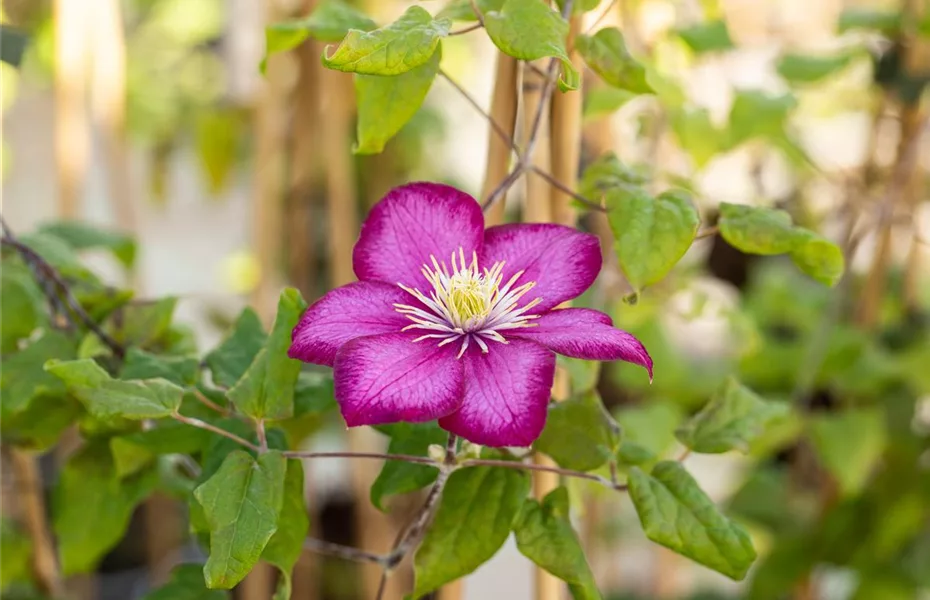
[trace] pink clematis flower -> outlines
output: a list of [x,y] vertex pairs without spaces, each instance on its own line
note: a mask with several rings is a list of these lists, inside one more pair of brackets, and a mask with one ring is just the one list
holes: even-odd
[[528,446],[540,435],[545,422],[555,368],[555,353],[590,360],[623,360],[644,366],[652,377],[652,359],[634,336],[613,327],[610,317],[592,309],[555,307],[580,295],[593,283],[602,265],[597,238],[564,226],[548,224],[515,224],[484,228],[483,213],[474,198],[452,187],[430,183],[414,183],[394,189],[372,209],[354,249],[353,262],[358,281],[333,290],[309,307],[293,331],[289,357],[334,367],[335,396],[348,426],[439,420],[439,426],[474,443],[489,446]]

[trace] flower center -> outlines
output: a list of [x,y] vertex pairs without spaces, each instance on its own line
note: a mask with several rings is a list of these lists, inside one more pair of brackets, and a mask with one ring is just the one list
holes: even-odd
[[396,303],[394,308],[413,322],[402,330],[420,329],[430,331],[413,340],[439,339],[440,346],[460,340],[462,344],[458,357],[463,354],[473,338],[484,353],[488,351],[487,340],[508,343],[499,332],[503,330],[534,326],[529,321],[538,316],[525,314],[542,301],[539,297],[521,307],[517,306],[520,298],[536,285],[533,281],[514,287],[524,272],[520,271],[503,284],[503,261],[497,262],[489,269],[479,270],[477,256],[475,252],[468,263],[462,248],[451,256],[451,269],[431,255],[432,268],[424,264],[422,273],[432,287],[428,296],[417,289],[397,284],[420,301],[427,309]]

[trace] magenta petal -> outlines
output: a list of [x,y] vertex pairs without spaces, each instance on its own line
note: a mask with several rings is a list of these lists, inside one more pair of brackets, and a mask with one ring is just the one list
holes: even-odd
[[335,397],[348,427],[398,422],[425,422],[450,414],[460,406],[463,396],[463,362],[454,358],[459,345],[450,344],[441,348],[432,340],[412,342],[417,336],[413,334],[392,333],[358,338],[344,345],[336,355],[334,370]]
[[503,273],[505,283],[516,271],[525,271],[518,283],[535,281],[537,285],[522,298],[521,305],[538,297],[543,300],[534,312],[541,312],[552,308],[583,293],[594,281],[600,271],[602,260],[599,242],[596,237],[565,226],[550,224],[510,224],[488,228],[485,233],[481,265],[489,269],[496,261],[506,261]]
[[398,332],[412,322],[394,310],[393,303],[411,303],[412,297],[396,286],[378,282],[354,282],[329,292],[307,309],[292,332],[292,344],[288,352],[289,357],[311,363],[332,366],[338,349],[347,342],[358,337],[383,333]]
[[510,331],[510,335],[532,340],[547,347],[556,352],[571,357],[598,361],[622,360],[642,366],[648,371],[651,381],[653,362],[642,343],[632,335],[613,326],[611,318],[607,315],[598,311],[584,308],[568,308],[551,311],[532,321],[534,326]]
[[555,367],[555,355],[544,347],[529,341],[515,339],[506,344],[489,342],[489,353],[483,354],[474,347],[463,358],[465,365],[465,390],[464,401],[458,411],[439,420],[441,427],[474,443],[493,447],[510,446],[529,446],[540,435],[545,423]]
[[467,259],[481,246],[484,226],[483,215],[479,205],[471,196],[452,187],[433,183],[412,183],[394,189],[373,207],[362,227],[359,240],[354,249],[353,266],[359,280],[375,280],[393,284],[402,283],[412,286],[425,283],[421,270],[424,264],[430,264],[430,255],[449,265],[452,254],[462,248]]

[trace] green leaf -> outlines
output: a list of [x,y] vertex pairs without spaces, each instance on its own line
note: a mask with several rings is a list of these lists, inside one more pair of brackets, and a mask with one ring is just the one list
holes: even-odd
[[569,584],[573,597],[577,599],[597,599],[601,598],[579,540],[570,522],[569,497],[567,488],[560,486],[545,496],[541,503],[531,499],[526,499],[513,527],[519,551],[540,567]]
[[614,415],[623,430],[623,439],[617,454],[618,459],[622,464],[643,466],[655,462],[675,441],[674,431],[682,419],[680,407],[669,402],[652,401],[640,406],[625,407]]
[[688,194],[682,190],[668,190],[653,199],[642,189],[630,191],[619,190],[608,192],[608,220],[615,237],[615,247],[620,265],[629,282],[637,291],[662,279],[675,265],[690,247],[700,223],[700,217]]
[[226,189],[241,153],[242,141],[245,135],[246,120],[241,108],[212,106],[208,110],[199,112],[195,117],[194,132],[194,139],[198,163],[206,179],[210,194],[217,195]]
[[591,390],[597,385],[601,362],[572,358],[559,355],[557,358],[557,367],[564,369],[568,374],[570,382],[571,393],[576,395]]
[[[473,0],[451,0],[437,13],[436,18],[445,18],[453,20],[468,21],[478,21],[472,6]],[[492,11],[499,11],[504,4],[504,0],[477,0],[475,3],[482,14]]]
[[613,152],[609,152],[599,157],[585,168],[579,183],[579,193],[591,201],[599,202],[604,194],[613,189],[635,190],[649,179],[640,171],[623,164]]
[[[436,467],[430,465],[410,463],[402,461],[385,461],[381,471],[370,489],[370,497],[372,504],[380,510],[385,510],[383,502],[389,496],[412,492],[420,489],[435,481],[438,471]],[[385,427],[383,431],[391,437],[387,452],[393,454],[426,455],[428,448],[431,444],[443,444],[449,435],[434,422],[428,423],[397,423]]]
[[[0,373],[0,413],[4,419],[26,410],[37,396],[44,395],[62,395],[67,390],[61,380],[46,372],[43,368],[44,361],[51,359],[60,359],[67,360],[75,355],[75,343],[62,332],[50,328],[38,339],[21,350],[3,357],[3,367]],[[2,325],[6,328],[6,320]]]
[[833,56],[821,56],[803,55],[791,53],[782,56],[777,63],[777,71],[783,78],[792,83],[812,83],[817,82],[846,67],[851,62],[853,55],[847,52]]
[[29,582],[32,578],[32,545],[31,538],[23,532],[8,518],[4,518],[0,523],[0,592],[5,592],[12,584]]
[[764,138],[772,140],[781,140],[785,137],[784,125],[790,112],[797,104],[795,97],[790,93],[774,95],[758,90],[737,90],[728,118],[729,130],[727,145],[731,149],[744,142],[754,138]]
[[727,381],[723,390],[719,393],[698,413],[675,433],[679,440],[693,451],[701,453],[721,453],[735,449],[748,452],[750,442],[761,433],[769,422],[788,413],[788,404],[767,402],[731,377]]
[[99,284],[99,278],[82,264],[77,255],[75,248],[57,236],[37,231],[26,235],[19,236],[20,241],[31,249],[58,270],[60,274],[66,278],[71,278],[87,284]]
[[61,221],[43,225],[39,228],[39,232],[60,238],[76,250],[97,249],[106,249],[126,268],[131,269],[135,264],[137,249],[136,243],[131,236],[118,232],[75,221]]
[[884,11],[865,8],[847,8],[840,15],[837,26],[840,33],[855,29],[872,29],[877,30],[887,35],[895,34],[900,30],[902,18],[901,13],[896,11]]
[[530,479],[526,473],[511,469],[490,467],[470,467],[453,472],[446,486],[436,516],[414,558],[415,578],[414,597],[419,597],[449,582],[471,573],[494,555],[506,540],[530,488]]
[[304,498],[304,473],[302,463],[298,460],[287,460],[282,506],[276,531],[269,541],[262,554],[264,560],[276,566],[282,572],[273,600],[288,600],[291,596],[291,573],[301,554],[310,526],[309,518]]
[[710,21],[704,22],[676,31],[682,40],[696,53],[715,52],[728,50],[735,47],[729,33],[726,22],[722,18]]
[[[0,422],[0,436],[7,443],[37,451],[45,451],[56,444],[61,434],[82,416],[83,410],[80,403],[67,394],[56,393],[36,395],[25,409],[13,415],[7,415],[5,407]],[[9,372],[10,368],[4,363],[3,374]],[[2,400],[6,403],[6,397],[1,391]]]
[[587,91],[584,98],[583,117],[586,121],[601,118],[612,114],[621,108],[631,100],[637,97],[635,93],[625,90],[607,86],[601,86]]
[[294,394],[294,417],[312,414],[316,414],[330,411],[338,406],[334,396],[334,384],[331,374],[324,374],[317,372],[302,371],[298,377]]
[[148,452],[151,456],[162,454],[196,454],[205,450],[209,444],[220,438],[218,435],[197,427],[171,420],[160,421],[152,428],[112,438],[111,445],[118,440],[123,447],[132,446],[137,448],[136,452],[143,451]]
[[799,269],[820,283],[832,287],[839,281],[845,271],[845,262],[842,251],[836,244],[810,231],[798,229],[796,235],[795,245],[790,254],[792,260]]
[[162,378],[180,386],[193,386],[199,378],[200,362],[196,357],[186,356],[174,356],[156,355],[134,347],[128,348],[120,374],[120,379],[145,379]]
[[194,491],[194,496],[202,507],[210,533],[210,555],[203,571],[208,588],[230,589],[240,582],[258,561],[270,540],[277,530],[282,508],[286,477],[287,461],[279,451],[271,451],[261,455],[257,461],[245,451],[237,450],[228,455],[217,472]]
[[247,307],[241,312],[234,325],[231,334],[216,348],[206,355],[205,361],[211,371],[214,383],[225,388],[232,387],[242,377],[266,342],[267,335],[257,314],[251,307]]
[[353,28],[334,52],[328,56],[324,53],[323,64],[330,69],[369,75],[399,75],[427,63],[433,56],[441,38],[447,36],[452,22],[447,19],[434,20],[426,10],[419,6],[411,6],[396,22],[368,33]]
[[4,263],[0,271],[0,321],[4,325],[0,329],[0,352],[6,354],[15,351],[20,340],[27,338],[48,319],[45,315],[46,301],[29,271],[22,265]]
[[14,67],[19,67],[25,49],[29,42],[30,38],[29,34],[17,28],[6,25],[0,26],[0,45],[0,60]]
[[371,31],[377,27],[375,22],[353,7],[339,0],[324,0],[309,16],[303,19],[274,23],[265,29],[266,55],[290,50],[298,46],[309,37],[325,42],[341,42],[350,30]]
[[559,85],[563,89],[577,89],[579,75],[572,65],[565,46],[565,42],[568,32],[568,23],[546,3],[535,0],[506,0],[500,10],[485,12],[485,28],[492,42],[503,52],[520,60],[532,61],[546,57],[554,57],[560,59],[562,64],[562,74]]
[[358,154],[376,154],[381,152],[386,144],[413,116],[420,108],[438,72],[441,58],[441,46],[437,46],[433,56],[425,63],[400,75],[390,77],[374,75],[355,75],[356,96],[358,107],[357,130],[358,141],[353,151]]
[[594,470],[606,464],[618,447],[620,439],[619,427],[605,410],[597,391],[593,391],[551,405],[543,432],[534,444],[535,449],[548,455],[562,467],[582,471]]
[[139,472],[145,467],[154,462],[156,455],[145,448],[127,441],[125,438],[117,436],[109,439],[109,443],[114,462],[116,475],[121,479]]
[[166,417],[177,411],[182,401],[184,390],[178,386],[163,379],[153,379],[142,381],[131,381],[115,380],[91,358],[72,361],[63,361],[53,360],[45,364],[45,370],[63,381],[70,392],[83,403],[92,416],[98,419],[107,419],[115,417],[130,419],[148,419]]
[[108,444],[101,442],[86,445],[70,458],[62,470],[53,495],[53,528],[58,540],[62,572],[66,575],[90,572],[104,555],[122,538],[136,505],[154,489],[156,479],[151,471],[124,479],[118,478]]
[[167,584],[145,596],[143,600],[228,600],[229,596],[226,592],[219,590],[211,590],[206,588],[203,575],[203,566],[199,564],[182,564],[173,569],[170,580]]
[[626,46],[623,36],[619,29],[611,27],[599,30],[594,36],[578,35],[575,42],[576,48],[588,66],[606,82],[612,86],[638,94],[645,94],[654,92],[647,81],[645,68],[630,53]]
[[629,475],[629,492],[647,537],[651,540],[736,580],[742,580],[756,557],[750,538],[743,528],[726,519],[679,462],[665,461],[657,464],[649,476],[634,466]]
[[788,213],[782,210],[763,207],[721,203],[718,225],[721,235],[727,243],[741,251],[752,254],[768,255],[783,254],[791,251],[797,243],[797,232]]
[[127,346],[132,345],[145,346],[161,340],[168,334],[177,300],[175,297],[165,297],[152,302],[142,302],[130,304],[123,308],[119,315],[119,319],[111,319],[107,324],[107,331],[119,342]]
[[245,374],[227,393],[228,397],[241,412],[255,419],[285,419],[293,416],[294,402],[294,391],[301,368],[301,362],[288,357],[287,353],[291,342],[291,333],[307,305],[295,288],[287,288],[282,293],[279,300],[277,315],[270,334],[262,351],[257,354]]
[[862,490],[880,459],[885,448],[887,440],[884,414],[879,407],[847,409],[841,412],[818,414],[812,416],[809,425],[809,432],[813,445],[822,464],[836,479],[842,494],[847,496],[854,495]]
[[712,123],[709,111],[704,108],[695,109],[687,108],[687,109],[672,111],[670,115],[670,123],[681,147],[688,152],[698,168],[706,166],[714,156],[724,149],[721,145],[722,132]]

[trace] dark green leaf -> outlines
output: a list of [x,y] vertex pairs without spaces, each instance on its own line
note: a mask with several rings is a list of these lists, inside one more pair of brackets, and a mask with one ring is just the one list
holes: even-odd
[[386,144],[413,116],[419,109],[429,90],[438,71],[441,57],[441,46],[437,46],[433,56],[425,63],[400,75],[390,77],[375,75],[355,75],[356,96],[358,107],[357,130],[358,141],[353,151],[358,154],[376,154],[381,152]]
[[771,255],[787,253],[795,247],[797,240],[797,232],[788,213],[781,210],[762,207],[721,203],[718,225],[722,236],[730,245],[744,252],[752,254]]
[[454,472],[450,477],[442,497],[436,516],[414,558],[415,576],[414,597],[419,597],[449,582],[471,573],[494,555],[506,540],[530,488],[530,480],[526,473],[510,469],[490,467],[470,467]]
[[302,371],[298,377],[294,394],[294,417],[327,412],[338,406],[334,397],[334,391],[333,380],[330,374],[324,374],[317,372],[310,372]]
[[[44,451],[54,446],[63,432],[82,416],[83,409],[79,403],[69,395],[58,393],[53,394],[40,394],[34,397],[24,411],[8,416],[5,411],[0,419],[0,436],[7,443],[37,451]],[[3,374],[11,370],[4,364]],[[4,403],[7,397],[3,396]]]
[[366,33],[356,29],[350,30],[343,41],[331,55],[324,54],[323,62],[326,67],[336,70],[371,75],[399,75],[426,63],[432,58],[441,39],[447,35],[451,26],[451,21],[447,19],[434,20],[426,10],[419,6],[411,6],[398,20],[389,25]]
[[154,455],[163,454],[195,454],[202,451],[219,436],[203,429],[172,420],[160,421],[152,428],[118,437],[112,440],[120,440],[123,444],[135,446]]
[[611,27],[599,30],[594,36],[578,35],[575,44],[578,51],[584,59],[587,65],[607,83],[615,87],[638,94],[652,93],[653,89],[647,82],[645,68],[629,53],[622,34],[619,29]]
[[616,450],[620,440],[619,427],[605,410],[596,391],[592,391],[551,405],[543,432],[534,444],[535,449],[548,455],[562,467],[582,471],[589,471],[605,465]]
[[296,47],[309,37],[325,42],[341,42],[350,30],[369,31],[377,27],[375,22],[353,7],[339,0],[324,0],[307,18],[277,23],[268,26],[265,31],[267,55],[292,49]]
[[125,438],[117,436],[110,438],[109,442],[117,477],[122,479],[123,478],[134,474],[155,461],[156,455],[145,448],[126,441]]
[[604,194],[613,189],[635,190],[649,179],[640,171],[623,164],[613,152],[609,152],[599,157],[585,168],[579,184],[579,193],[591,201],[600,202]]
[[304,497],[304,473],[302,463],[298,460],[287,460],[282,506],[276,532],[269,541],[262,554],[264,560],[276,566],[281,572],[277,590],[273,600],[289,600],[291,596],[291,573],[301,553],[310,525]]
[[226,592],[219,590],[211,590],[206,588],[203,575],[203,566],[199,564],[182,564],[173,569],[170,581],[162,587],[146,595],[143,600],[228,600],[229,596]]
[[729,33],[726,22],[720,19],[705,22],[678,30],[678,34],[687,45],[698,54],[732,49],[734,45]]
[[0,270],[0,319],[3,325],[0,329],[0,352],[7,354],[16,350],[19,341],[30,336],[36,329],[45,323],[46,301],[30,272],[22,265],[5,263]]
[[82,263],[77,255],[75,248],[57,236],[36,231],[26,235],[19,236],[19,240],[31,249],[59,271],[62,276],[76,280],[86,284],[99,284],[99,278],[86,267]]
[[[45,361],[51,359],[67,360],[75,355],[75,342],[62,332],[50,328],[41,337],[18,352],[4,356],[3,367],[0,373],[0,413],[4,419],[26,410],[38,395],[63,395],[67,389],[60,379],[46,372],[43,368]],[[2,325],[6,328],[6,320]]]
[[812,232],[805,230],[797,230],[795,245],[790,254],[792,260],[799,269],[819,282],[832,287],[840,280],[845,269],[845,261],[841,249],[834,243]]
[[301,368],[301,362],[288,357],[287,353],[291,342],[291,333],[307,305],[297,290],[292,288],[286,288],[281,294],[276,318],[264,349],[258,353],[242,378],[228,391],[227,395],[240,411],[255,419],[285,419],[293,416],[294,402],[294,390]]
[[0,592],[5,592],[11,584],[30,582],[32,576],[32,543],[30,537],[20,530],[11,520],[4,518],[0,524]]
[[228,388],[236,384],[244,374],[266,342],[267,335],[257,314],[252,308],[246,307],[237,319],[229,336],[216,348],[205,356],[205,361],[211,371],[214,383],[220,386]]
[[0,28],[0,60],[15,67],[19,67],[22,56],[29,41],[29,35],[24,31],[3,24]]
[[568,31],[568,23],[546,3],[535,0],[506,0],[500,10],[487,12],[485,16],[485,28],[493,43],[503,52],[518,59],[530,61],[548,57],[556,57],[562,61],[562,74],[559,86],[563,89],[577,89],[579,76],[572,64],[565,47],[565,42]]
[[736,580],[742,580],[756,557],[750,538],[743,528],[726,519],[679,462],[666,461],[656,464],[650,476],[635,467],[630,471],[629,492],[647,537],[651,540]]
[[65,362],[54,360],[44,365],[47,371],[64,381],[69,391],[83,403],[92,416],[99,419],[118,417],[129,419],[145,419],[166,417],[175,412],[180,406],[184,392],[182,388],[163,379],[153,379],[142,381],[131,381],[115,380],[91,358]]
[[557,366],[565,370],[568,374],[570,382],[571,393],[576,395],[593,389],[597,384],[600,371],[600,362],[567,357],[559,355],[557,358]]
[[194,496],[203,508],[203,513],[210,530],[210,555],[203,571],[208,588],[230,589],[240,582],[258,561],[277,528],[282,509],[287,465],[287,461],[280,452],[271,451],[261,455],[257,461],[245,451],[237,450],[228,455],[218,471],[194,491]]
[[123,365],[119,375],[120,379],[147,379],[162,378],[180,386],[193,386],[199,378],[200,361],[195,357],[157,355],[134,347],[127,350]]
[[767,402],[731,377],[727,382],[724,389],[719,393],[694,417],[676,431],[676,435],[682,443],[697,453],[720,453],[735,449],[747,452],[751,441],[763,431],[767,423],[788,413],[788,404]]
[[844,68],[851,62],[853,55],[848,52],[833,56],[818,56],[795,54],[791,53],[782,56],[777,65],[777,71],[786,80],[793,83],[811,83],[819,81]]
[[840,412],[816,414],[812,417],[809,424],[811,441],[821,462],[835,478],[843,495],[853,495],[862,490],[881,457],[886,445],[887,440],[884,414],[880,408],[865,408],[847,409]]
[[652,199],[644,190],[627,191],[619,189],[608,193],[608,219],[615,238],[615,247],[620,265],[629,282],[637,291],[662,279],[675,265],[690,247],[700,223],[700,218],[688,194],[682,190],[669,190]]
[[39,228],[39,232],[60,238],[76,250],[95,249],[104,249],[110,251],[117,260],[126,268],[132,268],[135,263],[137,249],[136,244],[132,237],[122,233],[101,228],[75,221],[61,221],[44,225]]
[[85,446],[70,458],[62,470],[53,495],[53,528],[58,540],[62,572],[66,575],[90,572],[104,555],[122,538],[135,507],[154,487],[156,480],[151,470],[123,480],[118,477],[107,443],[94,443]]
[[570,522],[569,505],[569,497],[567,488],[560,486],[545,496],[541,503],[531,499],[526,499],[513,528],[515,534],[517,546],[520,552],[539,566],[569,584],[573,597],[577,600],[597,599],[601,598],[579,540]]
[[242,141],[246,134],[247,121],[241,109],[227,107],[211,106],[209,110],[198,113],[195,118],[194,138],[198,162],[205,177],[211,194],[218,195],[226,189],[241,154]]
[[[370,490],[371,503],[380,510],[386,510],[382,502],[389,496],[412,492],[431,484],[436,478],[438,472],[437,468],[429,465],[409,463],[402,461],[386,461]],[[443,444],[449,435],[434,422],[420,424],[414,423],[397,423],[384,427],[384,432],[390,436],[390,442],[387,452],[393,454],[406,454],[420,456],[426,455],[428,448],[431,444]]]
[[125,345],[132,345],[145,346],[161,340],[169,331],[173,315],[178,299],[174,297],[167,297],[151,302],[142,302],[130,304],[123,308],[118,319],[111,319],[107,324],[107,330],[119,342]]

